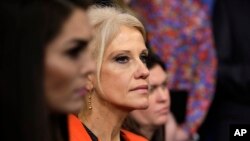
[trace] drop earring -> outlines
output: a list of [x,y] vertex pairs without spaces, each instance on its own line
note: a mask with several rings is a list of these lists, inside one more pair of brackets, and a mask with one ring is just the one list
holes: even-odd
[[89,93],[88,98],[88,109],[91,110],[92,110],[92,102],[91,104],[92,97],[92,93]]
[[88,110],[92,110],[92,101],[93,87],[92,79],[91,75],[89,75],[87,76],[88,80],[87,87],[86,87],[89,92],[88,97]]

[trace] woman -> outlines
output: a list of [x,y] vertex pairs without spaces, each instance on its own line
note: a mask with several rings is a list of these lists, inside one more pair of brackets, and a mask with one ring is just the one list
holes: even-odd
[[167,122],[171,116],[169,115],[170,109],[170,102],[169,91],[167,87],[167,78],[166,69],[164,64],[158,56],[152,53],[150,53],[147,64],[150,73],[149,80],[150,87],[149,92],[149,106],[147,109],[143,110],[136,110],[132,111],[126,119],[123,125],[124,128],[135,133],[139,134],[144,136],[151,141],[165,141],[165,126]]
[[72,140],[80,140],[91,141],[99,140],[106,141],[110,140],[115,141],[129,141],[133,140],[138,141],[145,141],[145,139],[139,136],[125,130],[121,130],[122,123],[130,111],[137,109],[144,109],[148,107],[148,80],[149,72],[146,66],[146,62],[148,53],[145,43],[145,32],[142,24],[135,17],[125,13],[123,13],[117,9],[109,7],[94,7],[89,10],[89,15],[91,23],[94,28],[94,37],[91,44],[95,49],[94,53],[97,66],[97,73],[88,76],[89,81],[86,87],[89,93],[84,100],[85,103],[79,115],[80,122],[72,116],[71,121],[70,129]]
[[0,82],[1,88],[1,135],[1,140],[16,140],[14,139],[29,141],[49,141],[68,140],[67,117],[67,113],[78,112],[83,105],[82,98],[86,91],[83,86],[86,84],[85,76],[90,73],[95,69],[91,64],[90,51],[88,43],[91,38],[91,29],[87,19],[86,10],[90,3],[86,1],[50,0],[38,0],[30,2],[26,1],[10,2],[3,2],[1,5],[1,16],[2,20],[0,30],[3,36],[1,43],[1,61],[0,72],[1,78]]
[[[176,132],[173,138],[179,141],[185,141],[190,140],[198,135],[197,132],[204,120],[207,114],[215,93],[215,86],[217,75],[217,56],[213,40],[210,12],[207,10],[211,7],[208,3],[216,0],[187,0],[183,1],[177,0],[131,0],[130,4],[133,10],[134,10],[144,19],[149,39],[149,43],[162,58],[164,62],[168,66],[169,82],[169,89],[170,89],[173,102],[171,110],[172,110],[176,122],[177,126],[176,131],[167,131],[170,132]],[[220,15],[220,19],[224,19]]]

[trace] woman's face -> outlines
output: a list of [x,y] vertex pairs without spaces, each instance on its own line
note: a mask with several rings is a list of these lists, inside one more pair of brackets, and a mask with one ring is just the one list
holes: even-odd
[[146,66],[146,61],[148,54],[148,52],[145,46],[144,40],[142,35],[137,29],[128,27],[122,26],[118,34],[111,43],[106,49],[104,53],[101,69],[100,81],[102,90],[101,97],[106,101],[112,105],[128,110],[139,109],[144,109],[148,107],[148,81],[149,71]]
[[84,87],[86,82],[85,80],[87,75],[95,70],[94,64],[91,56],[91,48],[88,47],[88,44],[92,36],[91,33],[91,29],[87,18],[86,11],[78,9],[73,11],[72,15],[70,17],[64,24],[61,31],[57,37],[51,42],[49,44],[46,49],[45,66],[45,89],[46,99],[51,110],[55,112],[74,113],[79,111],[83,104],[82,96],[85,95],[86,91]]
[[134,118],[140,125],[145,126],[159,126],[164,124],[167,122],[169,111],[170,113],[170,98],[169,91],[167,87],[167,75],[160,65],[155,65],[150,71],[149,81],[150,85],[149,98],[149,106],[147,109],[143,110],[135,110],[130,113],[133,119]]

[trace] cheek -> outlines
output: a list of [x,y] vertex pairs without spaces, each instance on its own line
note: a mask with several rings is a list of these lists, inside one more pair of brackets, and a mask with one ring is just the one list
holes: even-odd
[[95,62],[93,57],[92,56],[90,51],[92,50],[89,49],[85,52],[84,53],[82,59],[83,60],[85,61],[80,61],[81,67],[81,72],[83,76],[87,76],[87,74],[95,73],[96,69],[96,62]]
[[150,95],[148,100],[149,104],[149,106],[145,111],[145,112],[148,116],[149,118],[151,115],[155,115],[155,110],[157,107],[155,100],[156,102],[155,97],[155,95]]
[[45,67],[46,68],[45,75],[45,91],[49,97],[57,97],[57,95],[61,95],[62,97],[63,93],[64,93],[68,91],[67,88],[69,88],[71,82],[73,77],[72,72],[72,70],[70,70],[70,66],[64,64],[59,61],[50,61],[49,63],[48,61]]
[[122,96],[124,100],[124,97],[128,92],[129,78],[124,76],[126,76],[123,72],[112,69],[103,69],[103,71],[101,73],[102,77],[101,78],[101,85],[103,92],[107,95],[108,99],[119,99],[117,100],[121,101]]
[[[65,73],[61,68],[60,70],[60,66],[58,66],[50,64],[50,65],[47,66],[45,76],[47,81],[45,82],[47,82],[47,86],[49,86],[50,89],[52,86],[56,88],[60,88],[61,84],[62,86],[64,82],[61,80],[64,80],[66,76],[64,75]],[[51,85],[48,85],[49,83]]]

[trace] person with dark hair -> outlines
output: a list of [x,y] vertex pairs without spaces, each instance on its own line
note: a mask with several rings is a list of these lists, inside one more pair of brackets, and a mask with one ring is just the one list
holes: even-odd
[[165,65],[157,55],[152,53],[149,53],[147,64],[148,67],[150,72],[149,81],[150,86],[149,91],[149,106],[147,109],[143,110],[135,110],[130,113],[128,117],[125,121],[123,125],[124,128],[129,130],[133,132],[144,136],[151,141],[165,141],[165,133],[166,123],[167,123],[170,111],[170,102],[169,91],[167,87],[167,77]]
[[18,1],[5,1],[1,3],[1,24],[0,29],[2,36],[1,40],[0,59],[0,102],[1,114],[0,125],[1,131],[0,140],[38,141],[68,141],[67,113],[75,113],[79,111],[83,104],[82,97],[86,91],[84,87],[86,75],[96,70],[92,64],[92,60],[88,43],[92,37],[90,25],[87,18],[86,11],[91,2],[84,0],[43,0],[31,1],[22,0]]
[[[171,95],[172,104],[171,109],[172,112],[177,125],[173,138],[177,141],[186,141],[195,139],[199,136],[197,132],[207,114],[208,110],[213,99],[215,89],[217,66],[217,58],[213,41],[209,11],[208,0],[139,0],[131,0],[130,5],[134,11],[135,11],[141,16],[144,21],[146,29],[148,32],[148,36],[149,44],[162,59],[168,68],[168,85]],[[173,122],[169,120],[168,123]]]
[[[218,69],[216,89],[215,93],[215,97],[210,110],[203,126],[200,131],[202,141],[226,141],[230,140],[230,126],[237,124],[246,125],[250,125],[250,54],[249,56],[250,48],[250,27],[249,29],[250,21],[249,15],[250,11],[250,1],[246,0],[239,0],[235,1],[227,0],[216,0],[214,5],[212,22],[216,48],[218,59]],[[240,137],[239,140],[243,140],[244,137]]]

